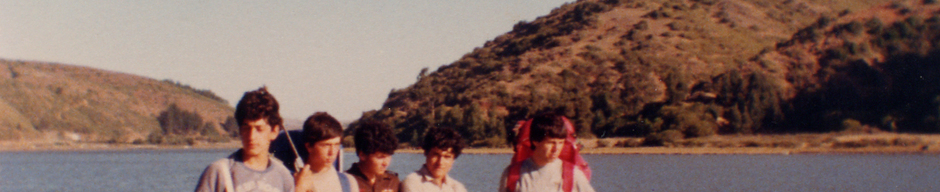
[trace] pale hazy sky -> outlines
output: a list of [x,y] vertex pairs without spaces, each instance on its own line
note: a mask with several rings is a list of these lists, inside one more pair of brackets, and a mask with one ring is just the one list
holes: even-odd
[[85,66],[145,76],[159,80],[170,79],[201,89],[209,89],[234,105],[244,92],[266,85],[281,104],[281,112],[284,117],[301,120],[316,111],[326,111],[343,121],[356,119],[365,111],[380,108],[391,89],[400,89],[414,83],[421,68],[428,67],[432,72],[442,65],[451,63],[497,36],[509,32],[518,21],[531,21],[572,0],[471,0],[467,1],[417,0],[320,1],[314,0],[249,1],[209,0],[194,1],[176,0],[139,0],[131,1],[109,0],[0,0],[0,58],[20,60],[53,62]]

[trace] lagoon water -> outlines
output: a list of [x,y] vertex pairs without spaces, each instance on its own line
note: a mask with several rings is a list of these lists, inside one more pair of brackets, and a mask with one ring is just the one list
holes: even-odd
[[[900,154],[800,154],[796,155],[586,155],[585,159],[590,163],[594,173],[591,183],[598,192],[636,191],[940,191],[940,155]],[[0,152],[0,191],[192,191],[203,169],[214,160],[228,155],[234,150],[137,150],[133,151],[32,152]],[[465,154],[458,158],[451,175],[465,184],[469,191],[496,191],[498,178],[511,155]],[[422,154],[394,154],[390,170],[398,172],[401,179],[420,167],[424,160]],[[357,159],[353,153],[344,153],[344,167],[348,167]]]

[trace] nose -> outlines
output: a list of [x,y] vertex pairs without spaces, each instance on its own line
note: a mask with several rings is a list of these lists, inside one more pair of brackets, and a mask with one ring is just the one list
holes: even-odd
[[384,159],[381,163],[382,166],[385,167],[389,166],[391,159],[392,158],[388,158]]
[[250,140],[254,140],[254,137],[257,135],[255,130],[253,128],[249,128],[249,130],[244,131],[241,133],[243,138],[246,139]]

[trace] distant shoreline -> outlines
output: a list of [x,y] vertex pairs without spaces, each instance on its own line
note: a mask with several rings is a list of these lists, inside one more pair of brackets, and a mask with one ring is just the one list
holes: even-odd
[[[640,138],[625,138],[581,139],[583,145],[582,154],[652,154],[675,155],[746,154],[760,155],[819,154],[940,154],[940,135],[932,134],[907,134],[885,133],[850,134],[836,133],[827,133],[823,134],[763,135],[714,136],[706,138],[699,138],[687,139],[670,146],[622,146],[635,141]],[[38,143],[3,141],[0,145],[0,152],[64,151],[110,151],[133,150],[195,150],[234,149],[240,148],[241,144],[237,141],[222,143],[187,145],[149,145],[68,142],[47,143]],[[513,154],[512,148],[470,148],[464,149],[463,154]],[[396,153],[422,153],[421,148],[396,149]],[[349,152],[354,152],[353,147],[347,146],[344,151]],[[609,146],[597,146],[602,143]]]

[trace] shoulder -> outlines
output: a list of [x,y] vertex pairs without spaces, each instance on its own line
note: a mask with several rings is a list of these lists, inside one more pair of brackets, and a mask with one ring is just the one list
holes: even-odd
[[408,175],[407,175],[403,181],[404,183],[413,182],[419,182],[421,179],[421,175],[416,172],[415,172]]
[[577,168],[574,169],[574,174],[573,174],[575,181],[581,182],[581,181],[585,182],[589,182],[589,181],[586,176],[584,172],[581,170]]
[[283,175],[292,176],[286,166],[281,161],[277,159],[272,156],[269,161],[269,169],[280,175]]
[[222,158],[213,162],[207,166],[204,172],[204,174],[211,173],[215,173],[219,172],[224,169],[230,170],[234,161],[230,158]]
[[594,190],[586,176],[583,172],[583,171],[577,168],[574,169],[573,179],[575,184],[579,190],[577,191],[588,192],[593,192]]
[[276,175],[277,179],[283,182],[284,186],[290,189],[293,189],[293,185],[295,184],[293,176],[290,172],[284,165],[283,163],[275,158],[271,158],[269,167],[269,171],[274,175]]
[[399,174],[396,172],[386,170],[385,175],[392,180],[397,181],[401,181],[399,178]]
[[[419,174],[415,172],[416,173],[412,173],[405,177],[405,179],[401,182],[403,188],[410,188],[408,189],[415,187],[420,186],[422,182],[422,176]],[[408,190],[411,191],[416,191],[414,190]]]
[[451,180],[449,181],[452,181],[455,191],[461,192],[465,192],[467,191],[465,186],[464,185],[464,184],[457,180],[452,177],[447,176],[449,177],[447,178]]
[[421,180],[420,175],[415,173],[410,173],[401,183],[401,187],[402,191],[409,192],[417,191],[421,191],[419,187],[420,185],[421,187]]
[[340,175],[346,178],[346,179],[349,183],[348,184],[350,188],[350,191],[360,191],[359,188],[359,182],[356,177],[352,174],[347,173],[343,172],[344,173],[338,174]]
[[219,187],[225,185],[221,178],[223,177],[224,172],[230,172],[232,162],[231,159],[225,158],[215,161],[207,166],[201,175],[195,191],[216,191]]
[[272,169],[278,173],[279,174],[291,175],[289,170],[282,164],[272,164]]
[[513,165],[511,164],[509,165],[505,168],[504,169],[501,175],[501,180],[505,180],[508,176],[510,172],[510,171],[513,167]]

